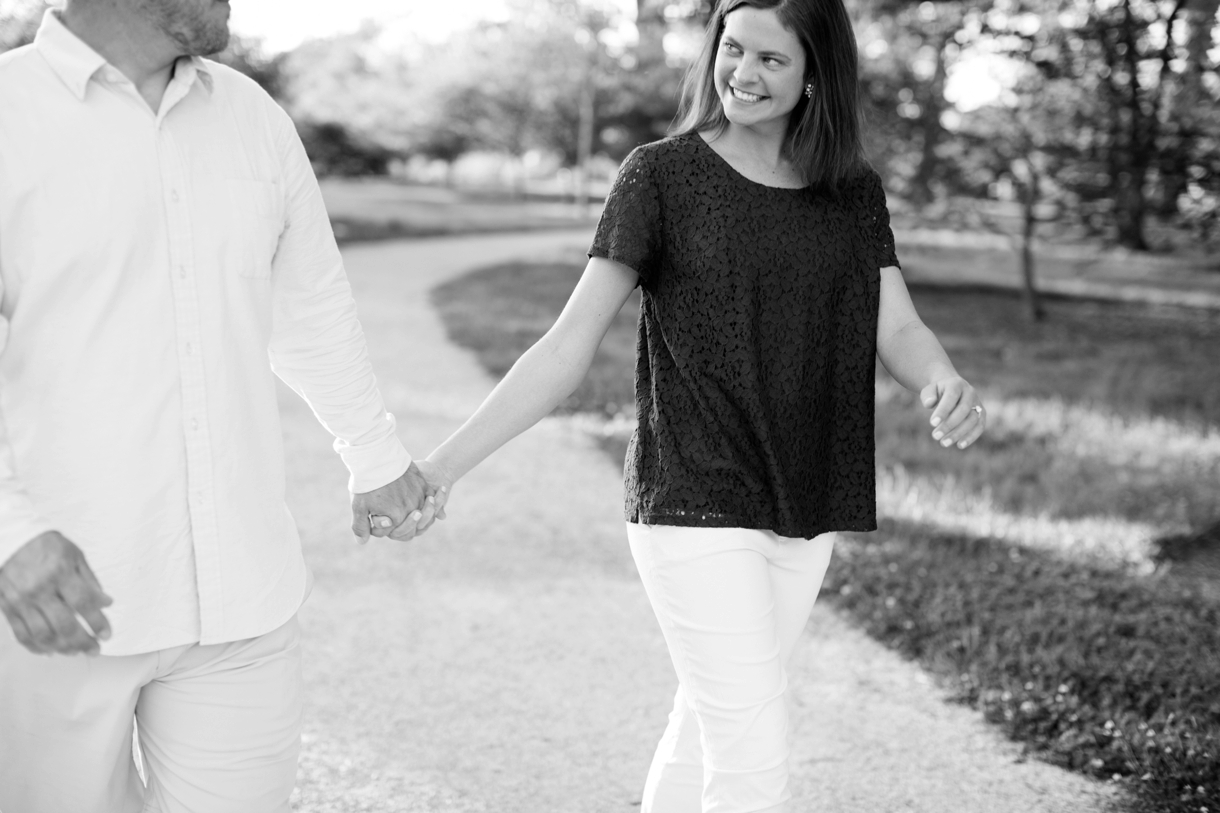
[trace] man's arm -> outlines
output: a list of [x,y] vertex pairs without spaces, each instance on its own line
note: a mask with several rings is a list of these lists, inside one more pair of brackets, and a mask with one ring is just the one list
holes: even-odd
[[[0,413],[0,608],[19,642],[32,652],[43,654],[99,653],[99,641],[110,637],[110,627],[101,609],[111,604],[78,547],[51,528],[35,509],[18,477],[6,422]],[[0,356],[4,351],[10,324],[0,315]]]
[[[321,423],[336,437],[335,448],[350,471],[349,488],[353,495],[353,533],[363,541],[370,535],[387,536],[423,504],[426,486],[395,433],[395,418],[387,412],[375,380],[351,291],[315,177],[297,133],[288,116],[277,108],[272,115],[285,184],[286,222],[273,262],[274,310],[270,357],[274,371],[308,403]],[[389,517],[390,526],[370,525],[370,516]]]

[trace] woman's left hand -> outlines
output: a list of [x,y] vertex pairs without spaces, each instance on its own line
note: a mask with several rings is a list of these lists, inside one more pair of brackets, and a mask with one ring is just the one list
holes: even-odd
[[976,391],[969,383],[959,376],[953,376],[936,381],[924,388],[920,395],[923,406],[934,410],[929,420],[933,429],[931,437],[945,447],[957,446],[960,450],[967,448],[983,433],[986,422],[986,414]]

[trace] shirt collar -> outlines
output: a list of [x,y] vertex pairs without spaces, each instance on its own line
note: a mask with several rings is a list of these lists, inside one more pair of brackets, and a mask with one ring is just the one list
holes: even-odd
[[[84,100],[88,84],[98,70],[107,64],[106,60],[67,28],[59,18],[58,12],[54,9],[47,9],[34,41],[35,47],[61,79],[79,100]],[[197,77],[209,93],[213,91],[214,78],[208,62],[200,57],[180,57],[175,66],[174,76],[191,86]]]
[[64,26],[55,9],[47,9],[34,40],[35,47],[61,79],[79,100],[84,100],[88,83],[95,73],[107,63],[105,59]]
[[213,91],[214,79],[210,62],[198,56],[189,57],[180,57],[175,66],[175,77],[179,76],[190,85],[197,79],[209,94]]

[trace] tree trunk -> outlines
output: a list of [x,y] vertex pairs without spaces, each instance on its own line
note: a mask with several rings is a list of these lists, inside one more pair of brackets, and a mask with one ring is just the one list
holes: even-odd
[[636,53],[638,64],[646,68],[665,63],[664,38],[667,29],[664,14],[665,3],[657,0],[636,0],[636,26],[638,34]]
[[921,100],[921,110],[919,120],[923,138],[919,164],[910,186],[910,197],[914,204],[929,204],[935,196],[932,187],[939,159],[936,150],[943,138],[944,128],[940,120],[945,107],[944,90],[947,74],[944,52],[949,37],[944,35],[936,45],[936,62],[933,76]]
[[589,200],[589,165],[592,152],[595,108],[594,99],[593,70],[590,64],[586,69],[585,79],[582,84],[579,105],[579,119],[577,153],[577,187],[576,204],[581,215],[586,214]]
[[1131,166],[1116,173],[1114,189],[1115,220],[1119,245],[1132,250],[1145,251],[1149,248],[1144,231],[1147,204],[1143,182],[1148,170],[1148,161],[1139,161],[1140,166]]
[[1023,286],[1023,296],[1029,318],[1036,322],[1042,321],[1046,316],[1036,284],[1035,275],[1035,260],[1033,246],[1037,223],[1036,206],[1038,199],[1039,175],[1031,169],[1031,177],[1029,183],[1025,184],[1023,206],[1023,224],[1021,250],[1021,267]]
[[[1117,171],[1112,173],[1111,184],[1118,243],[1129,249],[1143,251],[1148,249],[1144,229],[1147,206],[1144,187],[1155,153],[1153,138],[1154,128],[1142,106],[1144,94],[1140,81],[1136,29],[1139,24],[1133,17],[1129,0],[1124,0],[1122,24],[1119,34],[1120,41],[1126,46],[1120,61],[1124,63],[1129,83],[1124,101],[1128,120],[1125,124],[1125,138],[1120,138],[1117,143],[1126,142],[1126,150],[1120,149],[1115,162]],[[1121,132],[1124,123],[1121,114],[1116,120]]]

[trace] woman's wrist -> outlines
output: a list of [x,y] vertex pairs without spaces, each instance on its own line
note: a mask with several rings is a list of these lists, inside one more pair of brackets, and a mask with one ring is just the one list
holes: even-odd
[[449,456],[445,454],[442,446],[435,450],[425,458],[435,475],[442,479],[446,485],[452,486],[465,472],[459,470]]
[[927,372],[920,391],[928,386],[953,379],[960,379],[964,380],[955,368],[950,364],[935,363]]

